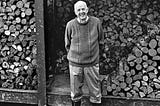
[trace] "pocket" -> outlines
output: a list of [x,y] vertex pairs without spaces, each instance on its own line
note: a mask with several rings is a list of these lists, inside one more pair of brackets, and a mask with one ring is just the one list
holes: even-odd
[[84,72],[83,71],[82,67],[80,67],[69,65],[70,71],[73,75],[80,75]]

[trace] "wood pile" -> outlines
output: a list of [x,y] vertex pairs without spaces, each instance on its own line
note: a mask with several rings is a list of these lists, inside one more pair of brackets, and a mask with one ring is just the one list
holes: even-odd
[[4,88],[17,89],[29,89],[27,90],[33,89],[37,89],[37,76],[36,61],[36,57],[37,51],[35,34],[36,30],[35,25],[35,17],[34,0],[1,0],[0,3],[0,87]]
[[[131,98],[129,97],[142,98],[144,97],[149,98],[159,98],[160,76],[159,70],[160,60],[159,47],[160,24],[159,15],[160,13],[158,9],[160,8],[159,1],[157,0],[152,1],[136,0],[130,1],[132,0],[115,0],[111,1],[101,1],[98,5],[99,10],[96,15],[101,19],[104,28],[105,36],[105,48],[102,57],[101,65],[103,66],[102,70],[106,73],[109,72],[111,77],[109,81],[105,79],[102,83],[103,95],[110,95]],[[111,74],[115,72],[115,75]],[[111,73],[108,71],[112,70]],[[101,6],[104,5],[106,6]],[[94,14],[95,10],[93,13]]]
[[[109,79],[104,79],[102,82],[102,95],[110,95],[123,97],[148,98],[160,98],[160,48],[160,4],[160,0],[84,0],[88,2],[89,10],[89,14],[97,17],[101,19],[104,30],[105,35],[104,46],[100,60],[100,74],[108,74],[110,75]],[[64,31],[66,23],[71,19],[75,17],[73,9],[73,4],[78,0],[56,0],[56,6],[57,10],[56,21],[60,22],[58,28]],[[62,22],[63,18],[65,21]]]
[[141,97],[152,98],[160,98],[159,96],[160,94],[159,92],[160,88],[160,56],[159,50],[160,46],[160,37],[159,35],[155,35],[155,36],[151,38],[147,41],[146,40],[140,43],[132,49],[132,52],[128,54],[126,60],[120,61],[119,66],[119,70],[117,75],[115,76],[111,76],[109,80],[110,81],[105,80],[102,82],[103,92],[104,95],[111,95],[125,97],[129,97],[127,98],[133,97],[137,98],[138,97],[143,98]]

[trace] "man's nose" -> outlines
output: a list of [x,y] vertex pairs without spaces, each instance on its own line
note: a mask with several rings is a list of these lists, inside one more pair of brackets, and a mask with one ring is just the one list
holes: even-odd
[[84,11],[81,9],[80,12],[81,13]]

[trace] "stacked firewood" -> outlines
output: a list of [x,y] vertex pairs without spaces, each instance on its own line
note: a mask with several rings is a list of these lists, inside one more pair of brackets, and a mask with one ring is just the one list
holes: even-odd
[[37,89],[37,80],[36,57],[37,51],[35,35],[36,30],[35,25],[35,11],[34,7],[35,5],[33,0],[1,0],[0,3],[0,87],[4,88],[19,89]]
[[[102,60],[101,63],[103,67],[101,71],[106,72],[112,70],[110,74],[109,80],[110,81],[106,80],[102,82],[103,95],[109,95],[125,97],[135,97],[160,98],[159,88],[160,83],[159,68],[160,60],[158,50],[159,52],[159,44],[158,46],[159,38],[160,24],[159,15],[160,13],[158,9],[160,8],[159,1],[153,0],[155,1],[149,1],[144,2],[143,0],[139,1],[134,0],[132,1],[115,0],[116,4],[110,1],[105,2],[103,1],[99,4],[100,8],[105,8],[105,11],[99,9],[99,13],[98,11],[97,14],[100,18],[104,27],[104,32],[106,33],[105,46],[104,52],[102,56]],[[101,7],[102,4],[105,4],[106,6]],[[114,72],[116,72],[116,75],[113,75]]]
[[106,95],[106,94],[111,95],[125,97],[141,97],[156,98],[160,98],[160,91],[159,93],[160,87],[160,65],[159,67],[160,61],[160,54],[159,50],[160,46],[160,36],[158,35],[153,36],[147,40],[141,39],[137,46],[134,46],[131,53],[128,54],[127,59],[119,62],[119,68],[118,75],[110,77],[109,81],[103,81],[103,94]]
[[69,66],[66,53],[65,52],[61,50],[57,50],[57,53],[58,57],[56,61],[56,66],[54,72],[55,70],[54,74],[68,74],[69,72]]

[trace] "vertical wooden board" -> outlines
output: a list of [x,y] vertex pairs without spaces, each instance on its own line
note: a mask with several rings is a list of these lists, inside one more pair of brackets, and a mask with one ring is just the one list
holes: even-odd
[[38,69],[37,67],[38,71],[38,106],[46,106],[47,102],[46,104],[46,74],[45,59],[45,50],[44,35],[44,1],[42,0],[35,0],[35,8],[36,24],[36,29],[37,33],[36,31],[37,37],[37,59]]

